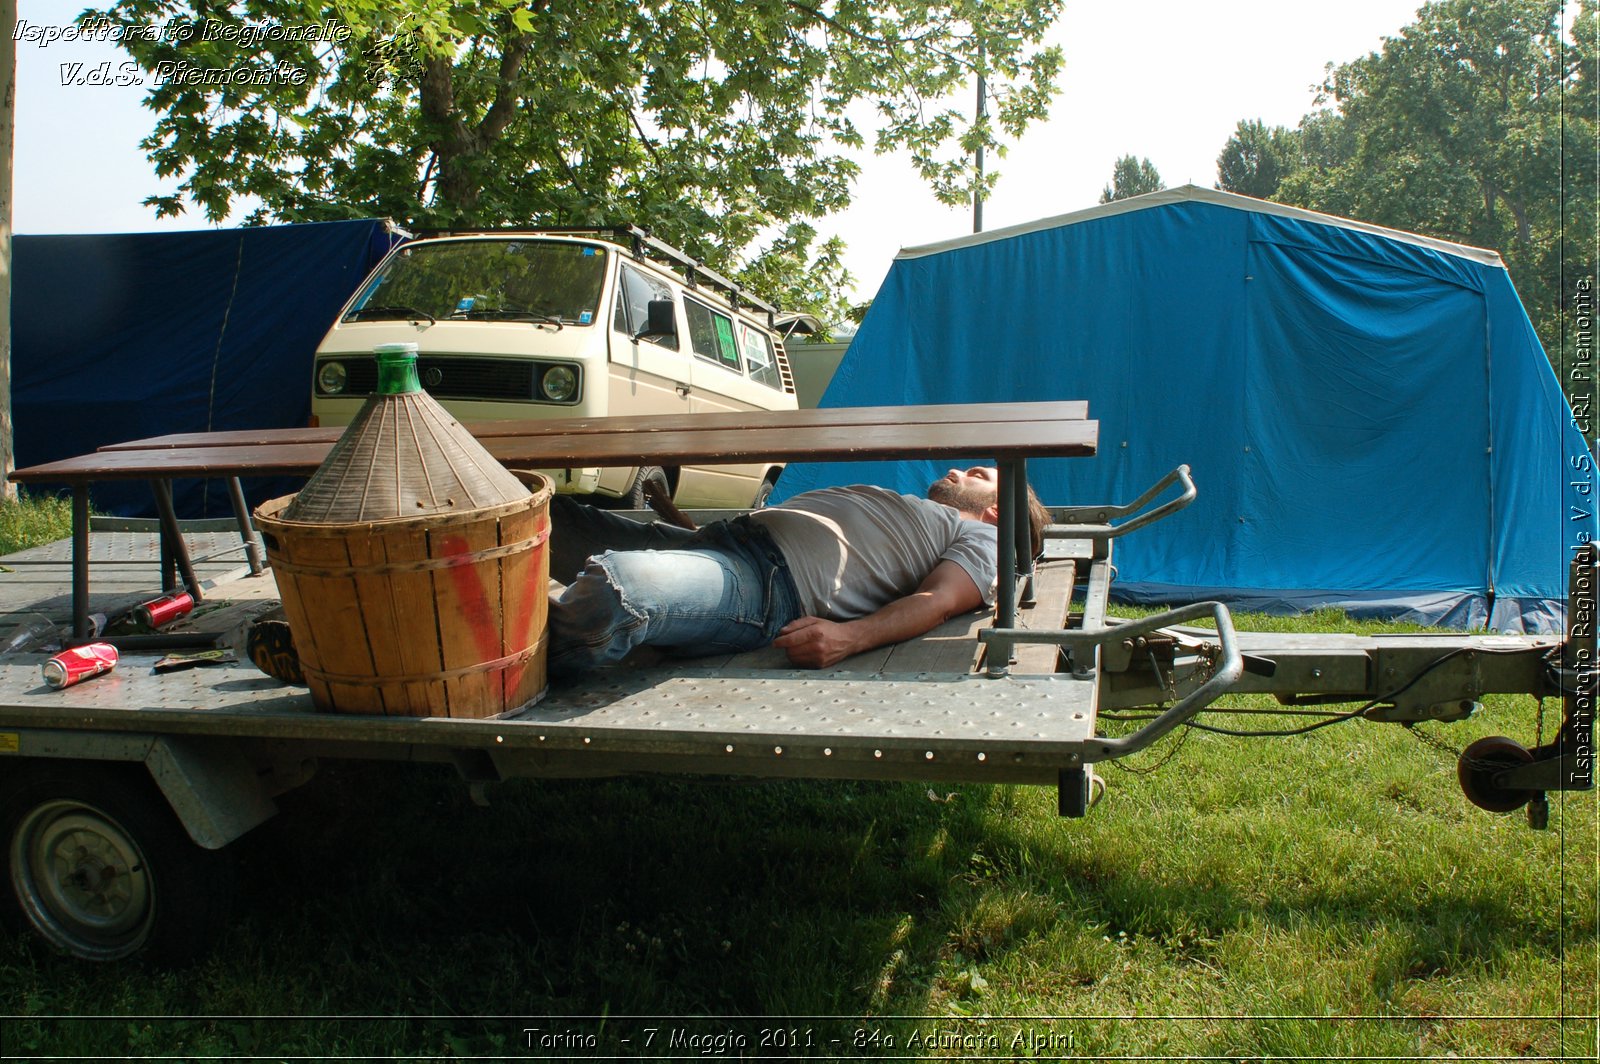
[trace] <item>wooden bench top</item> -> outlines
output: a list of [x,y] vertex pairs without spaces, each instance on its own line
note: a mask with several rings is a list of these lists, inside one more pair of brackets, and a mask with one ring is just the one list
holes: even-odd
[[[791,428],[839,428],[916,423],[926,426],[1016,420],[1027,421],[1084,420],[1087,416],[1086,401],[1051,401],[1047,402],[874,406],[768,412],[760,411],[723,411],[692,414],[505,420],[466,423],[464,427],[479,440],[536,435],[592,435],[633,432],[654,433],[721,430],[768,426]],[[344,432],[344,425],[312,428],[235,430],[204,433],[177,433],[106,445],[100,451],[332,443]]]
[[[559,468],[575,466],[722,464],[770,460],[818,461],[982,459],[1005,460],[1029,457],[1071,457],[1095,454],[1098,422],[1076,418],[1042,420],[920,421],[855,425],[842,432],[840,425],[792,415],[813,415],[815,411],[761,412],[759,421],[745,420],[742,427],[651,430],[613,430],[573,434],[546,431],[550,422],[536,423],[540,431],[482,438],[485,448],[505,466],[519,468]],[[90,483],[98,480],[286,475],[311,475],[325,458],[333,442],[281,442],[272,441],[249,445],[196,445],[106,450],[16,470],[10,478],[19,483]]]

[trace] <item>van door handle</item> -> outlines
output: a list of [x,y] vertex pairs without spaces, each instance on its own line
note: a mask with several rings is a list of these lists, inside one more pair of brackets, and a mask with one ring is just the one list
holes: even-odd
[[687,398],[691,390],[689,385],[680,383],[675,385],[675,390],[680,398]]

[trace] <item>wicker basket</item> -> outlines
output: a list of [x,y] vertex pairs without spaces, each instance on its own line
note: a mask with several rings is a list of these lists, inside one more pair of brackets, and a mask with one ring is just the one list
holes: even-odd
[[537,473],[517,473],[535,489],[529,498],[464,512],[335,524],[286,520],[281,517],[294,495],[263,503],[256,515],[307,682],[317,707],[336,712],[409,716],[487,717],[512,712],[535,701],[545,690],[550,481]]

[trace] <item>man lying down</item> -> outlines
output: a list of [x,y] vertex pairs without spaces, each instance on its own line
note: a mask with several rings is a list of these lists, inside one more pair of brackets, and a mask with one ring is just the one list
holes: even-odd
[[[551,503],[551,577],[569,585],[550,601],[548,667],[553,676],[568,676],[620,660],[637,646],[653,646],[686,656],[739,652],[775,644],[799,667],[825,668],[857,653],[924,634],[950,617],[992,603],[996,579],[997,471],[989,466],[946,473],[921,498],[863,484],[801,493],[785,503],[696,529],[658,522],[644,525],[557,495]],[[1039,554],[1049,515],[1029,490],[1032,553]]]

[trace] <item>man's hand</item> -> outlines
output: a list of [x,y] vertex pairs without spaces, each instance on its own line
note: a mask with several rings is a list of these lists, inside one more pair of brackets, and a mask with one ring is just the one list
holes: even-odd
[[954,615],[983,606],[983,596],[969,575],[953,561],[941,560],[913,594],[897,600],[866,617],[841,623],[811,616],[799,618],[784,626],[772,643],[786,651],[792,663],[802,667],[827,668],[855,654],[923,634]]
[[785,650],[791,662],[797,666],[809,668],[827,668],[856,652],[849,637],[849,631],[845,624],[807,615],[790,622],[782,628],[772,644]]

